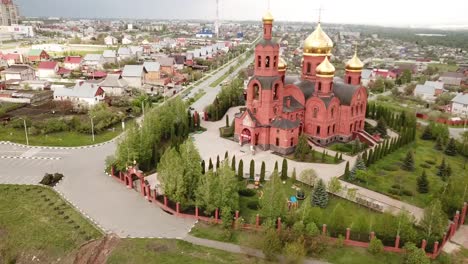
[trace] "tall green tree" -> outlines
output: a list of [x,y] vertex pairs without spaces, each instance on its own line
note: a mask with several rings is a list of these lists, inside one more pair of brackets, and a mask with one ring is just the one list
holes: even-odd
[[250,165],[249,172],[250,180],[254,180],[255,176],[255,161],[253,159],[250,161]]
[[298,144],[296,146],[294,154],[295,159],[297,159],[301,161],[304,161],[307,155],[310,151],[310,147],[307,141],[307,139],[305,135],[300,135],[302,136],[299,136]]
[[236,171],[236,159],[235,155],[234,155],[231,162],[231,169],[234,171]]
[[287,181],[288,175],[288,166],[287,161],[284,157],[282,163],[281,180],[285,181],[286,179]]
[[403,169],[409,171],[413,171],[415,168],[414,161],[414,157],[412,151],[408,151],[404,160],[402,166]]
[[376,130],[376,131],[380,133],[382,137],[388,136],[387,135],[387,126],[384,119],[383,118],[382,116],[381,119],[380,117],[377,123]]
[[208,170],[213,170],[213,163],[210,157],[209,161]]
[[447,217],[443,211],[440,200],[434,199],[431,204],[424,208],[424,214],[419,224],[423,229],[427,238],[441,238],[443,234],[446,230],[447,224]]
[[404,249],[404,264],[431,264],[430,260],[422,249],[417,247],[414,243],[409,242],[405,244]]
[[264,182],[265,180],[266,169],[266,165],[264,161],[262,161],[260,175],[260,182]]
[[238,169],[237,173],[239,181],[240,180],[244,180],[243,162],[242,158],[239,162]]
[[264,189],[264,193],[260,201],[260,211],[262,216],[268,219],[275,221],[279,217],[281,217],[285,215],[287,211],[287,197],[282,186],[282,183],[277,171],[275,170],[271,176],[269,181],[265,185]]
[[427,178],[426,172],[424,169],[420,177],[417,178],[417,189],[419,193],[428,193],[429,191],[429,182]]
[[327,193],[325,185],[322,179],[321,178],[315,186],[311,197],[311,202],[313,206],[324,208],[328,205],[328,193]]
[[457,154],[457,148],[454,138],[451,138],[445,150],[445,154],[446,154],[450,156],[456,156]]

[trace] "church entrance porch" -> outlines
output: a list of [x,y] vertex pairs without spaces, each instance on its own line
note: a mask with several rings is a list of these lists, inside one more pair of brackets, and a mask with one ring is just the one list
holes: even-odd
[[250,143],[251,145],[252,141],[252,137],[251,133],[249,129],[245,128],[246,129],[243,129],[239,139],[239,144],[242,146],[247,143],[247,144]]

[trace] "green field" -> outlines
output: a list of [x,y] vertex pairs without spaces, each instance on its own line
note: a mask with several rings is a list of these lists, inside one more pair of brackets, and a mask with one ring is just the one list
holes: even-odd
[[[96,144],[108,141],[114,138],[119,135],[122,131],[120,124],[119,123],[114,131],[110,130],[106,130],[106,131],[95,135],[95,141],[92,140],[92,135],[80,133],[75,131],[54,133],[43,135],[28,135],[30,145],[39,146],[53,146],[70,147],[90,145]],[[26,144],[26,139],[24,129],[19,129],[4,127],[0,127],[0,139],[3,141],[10,141],[16,143],[22,144]]]
[[435,63],[431,63],[427,66],[434,67],[435,67],[439,69],[439,72],[455,72],[457,71],[459,67],[457,65],[453,64],[445,64]]
[[[468,182],[467,172],[463,169],[464,159],[461,155],[454,156],[447,156],[441,151],[434,149],[435,142],[433,141],[420,139],[421,133],[418,133],[416,141],[388,155],[371,166],[368,170],[370,175],[367,183],[362,183],[356,182],[357,184],[367,188],[393,197],[421,207],[427,206],[432,200],[434,195],[438,194],[446,183],[437,174],[437,168],[440,164],[443,156],[451,166],[452,172],[450,180],[460,186],[465,186]],[[423,195],[417,191],[417,178],[421,175],[423,170],[426,171],[429,182],[429,193]],[[415,161],[415,171],[406,171],[401,168],[402,162],[409,150],[413,150]],[[414,195],[410,196],[406,195],[396,196],[389,193],[391,186],[396,184],[404,186],[404,189],[409,191]]]
[[63,258],[86,241],[100,237],[102,235],[90,222],[86,220],[52,190],[45,187],[20,185],[0,185],[0,263],[15,263],[14,260],[18,263],[30,263],[32,256],[35,256],[41,260],[41,263],[51,263],[55,261],[59,258]]
[[125,239],[120,241],[116,248],[112,252],[107,262],[109,264],[123,264],[146,263],[162,263],[167,264],[172,263],[176,264],[183,263],[198,263],[202,264],[207,263],[237,263],[241,264],[248,263],[269,263],[262,260],[244,255],[231,253],[215,249],[194,245],[184,241],[169,239]]

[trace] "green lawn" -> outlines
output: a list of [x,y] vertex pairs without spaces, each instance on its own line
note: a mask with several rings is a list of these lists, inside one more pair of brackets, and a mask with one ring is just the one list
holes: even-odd
[[338,264],[372,264],[376,263],[395,264],[403,263],[403,259],[402,255],[394,253],[385,252],[377,255],[373,255],[368,252],[366,248],[351,247],[345,246],[341,248],[337,247],[331,247],[324,252],[321,256],[323,259],[331,263]]
[[[29,139],[29,144],[37,146],[56,146],[69,147],[91,145],[100,143],[108,141],[114,138],[119,135],[122,131],[120,122],[119,124],[115,126],[115,131],[107,130],[104,132],[95,135],[95,141],[92,140],[92,135],[88,134],[85,134],[73,131],[69,132],[62,132],[54,133],[43,135],[28,135]],[[6,127],[0,127],[0,139],[3,141],[10,141],[16,143],[22,144],[26,144],[26,140],[25,136],[24,129],[18,129]]]
[[107,261],[108,264],[159,263],[167,264],[172,263],[176,264],[183,263],[198,263],[202,264],[207,263],[268,263],[260,259],[240,254],[235,254],[215,249],[194,245],[184,241],[171,239],[122,239],[112,252]]
[[294,157],[294,153],[286,156],[286,158],[292,160],[302,162],[319,163],[332,164],[336,164],[341,162],[341,160],[340,160],[337,162],[335,162],[334,157],[327,154],[327,151],[325,154],[325,158],[323,161],[322,158],[323,152],[319,152],[315,150],[311,150],[309,154],[307,154],[304,161],[301,161],[297,159]]
[[100,237],[101,233],[89,222],[85,219],[53,191],[49,188],[37,186],[15,185],[0,185],[0,263],[4,259],[5,263],[9,263],[15,259],[20,263],[29,263],[33,255],[39,258],[42,263],[51,263],[60,258],[62,258],[88,240]]
[[[454,157],[446,155],[442,152],[434,149],[435,141],[420,140],[421,133],[418,131],[416,141],[404,147],[385,157],[368,168],[370,177],[366,183],[355,182],[358,184],[369,189],[374,190],[421,207],[428,205],[433,200],[433,195],[437,194],[446,183],[437,175],[437,168],[440,164],[444,156],[452,169],[452,175],[450,181],[455,182],[460,186],[465,186],[468,182],[467,172],[463,168],[464,158],[459,155]],[[428,194],[421,194],[417,192],[417,178],[421,175],[423,170],[427,170],[426,171],[430,186]],[[413,150],[415,161],[415,171],[408,171],[401,169],[401,164],[406,155],[409,150]],[[389,193],[391,186],[396,184],[400,185],[406,190],[412,192],[413,196],[401,195],[396,196]]]
[[457,71],[459,67],[457,65],[453,64],[454,65],[449,64],[431,63],[427,66],[435,67],[439,69],[439,72],[455,72]]

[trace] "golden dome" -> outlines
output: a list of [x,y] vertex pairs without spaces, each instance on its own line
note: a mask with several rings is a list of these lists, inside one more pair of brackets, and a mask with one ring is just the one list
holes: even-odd
[[275,20],[274,19],[270,11],[268,10],[266,14],[264,15],[262,19],[265,24],[273,24],[271,23]]
[[287,67],[287,65],[286,61],[282,58],[280,57],[278,64],[278,71],[286,71]]
[[364,67],[364,63],[357,57],[357,51],[355,51],[355,53],[353,57],[346,63],[346,67],[345,67],[347,71],[362,71],[363,67]]
[[317,66],[316,71],[317,76],[322,77],[333,77],[335,72],[335,68],[330,62],[328,59],[328,57],[326,56],[322,63],[321,63]]
[[322,29],[320,24],[319,22],[314,32],[311,33],[306,39],[304,43],[304,47],[303,51],[304,55],[311,55],[309,56],[319,55],[330,54],[331,50],[333,47],[333,43],[331,39],[329,37]]

